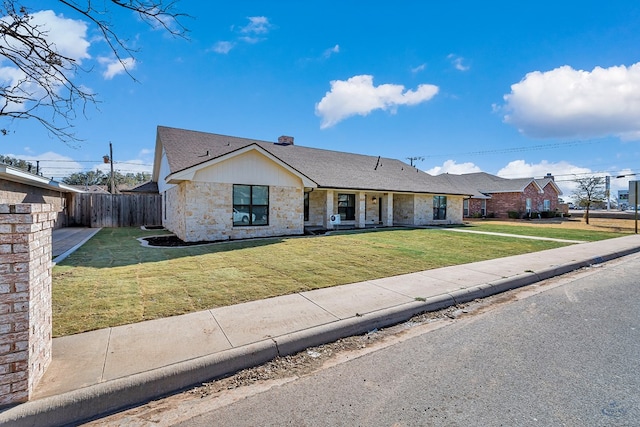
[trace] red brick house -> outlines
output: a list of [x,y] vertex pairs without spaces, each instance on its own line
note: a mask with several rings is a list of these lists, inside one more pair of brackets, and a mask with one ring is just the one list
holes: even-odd
[[542,179],[528,178],[508,179],[482,172],[461,175],[445,174],[452,183],[474,195],[464,201],[463,211],[464,217],[485,217],[508,218],[511,212],[521,218],[535,216],[540,213],[549,212],[548,216],[559,210],[558,199],[562,192],[555,182],[554,177],[549,174]]

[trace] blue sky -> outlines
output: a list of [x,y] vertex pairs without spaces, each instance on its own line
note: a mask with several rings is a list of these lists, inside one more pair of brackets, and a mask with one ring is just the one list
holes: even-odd
[[[470,1],[448,2],[411,1],[394,4],[334,1],[240,1],[227,3],[180,1],[177,7],[194,18],[180,21],[190,30],[187,41],[147,27],[134,16],[120,11],[111,16],[117,30],[138,50],[128,64],[136,82],[119,68],[92,26],[56,1],[44,0],[34,10],[58,43],[90,72],[76,75],[77,81],[97,93],[100,103],[73,121],[80,143],[66,144],[54,139],[35,121],[4,121],[9,134],[0,139],[0,153],[39,162],[45,175],[59,177],[73,172],[105,167],[101,160],[113,143],[115,167],[123,172],[151,171],[156,125],[162,125],[270,141],[291,134],[299,145],[407,160],[417,156],[416,166],[432,174],[482,171],[507,177],[539,177],[552,172],[568,197],[572,178],[586,174],[620,175],[640,172],[640,5],[636,1],[524,2],[502,1],[484,2]],[[612,179],[612,191],[627,187],[628,178]]]

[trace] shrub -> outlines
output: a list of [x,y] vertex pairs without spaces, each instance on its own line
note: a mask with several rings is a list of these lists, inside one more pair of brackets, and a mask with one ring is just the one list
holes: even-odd
[[520,217],[520,213],[517,211],[507,211],[508,217],[508,218],[513,219],[519,219]]

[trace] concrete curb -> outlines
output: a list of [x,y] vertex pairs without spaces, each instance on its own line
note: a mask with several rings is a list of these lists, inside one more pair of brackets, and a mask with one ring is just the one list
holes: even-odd
[[314,327],[171,365],[131,376],[102,383],[59,395],[28,402],[0,412],[0,425],[25,426],[56,426],[76,423],[119,411],[241,370],[259,365],[280,356],[284,356],[345,337],[364,333],[403,322],[418,314],[433,311],[518,288],[585,267],[635,253],[640,252],[640,246],[609,253],[586,260],[571,262],[536,272],[529,272],[468,288],[464,288],[451,292],[419,300]]
[[37,427],[66,425],[88,420],[99,415],[111,413],[199,384],[209,379],[218,377],[272,360],[278,355],[275,343],[271,339],[259,342],[142,373],[102,383],[59,395],[28,402],[12,408],[0,414],[0,425],[24,426]]

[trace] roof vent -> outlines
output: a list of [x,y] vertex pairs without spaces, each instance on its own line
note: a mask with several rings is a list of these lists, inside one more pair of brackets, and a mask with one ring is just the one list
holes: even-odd
[[285,135],[278,137],[278,144],[281,145],[294,145],[294,137],[290,136],[283,136]]

